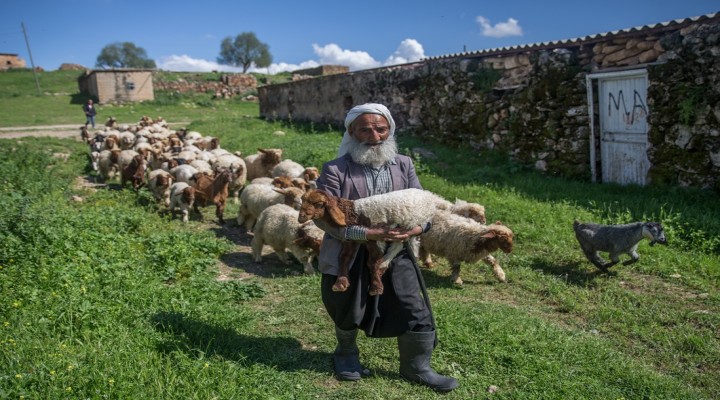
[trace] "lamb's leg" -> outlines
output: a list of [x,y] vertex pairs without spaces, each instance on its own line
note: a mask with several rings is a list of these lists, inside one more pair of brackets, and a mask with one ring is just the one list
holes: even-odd
[[[372,296],[381,295],[384,291],[384,286],[381,279],[383,274],[387,269],[387,265],[384,269],[382,266],[384,262],[382,248],[386,247],[384,242],[367,243],[368,253],[368,260],[367,264],[369,269],[370,277],[370,284],[369,295]],[[392,245],[390,250],[392,252]]]
[[333,291],[343,292],[347,290],[349,286],[349,281],[348,277],[350,264],[354,255],[355,255],[359,244],[351,241],[342,242],[342,245],[339,256],[339,272],[335,283],[332,287]]
[[461,266],[461,262],[457,261],[458,262],[453,262],[451,265],[451,279],[452,283],[461,286],[463,285],[463,281],[460,277]]
[[431,257],[431,253],[426,250],[421,243],[419,250],[419,255],[418,259],[423,261],[422,262],[423,266],[428,269],[432,269],[434,266],[434,264]]
[[264,243],[264,241],[259,237],[261,236],[254,236],[252,240],[251,241],[251,245],[253,258],[255,262],[260,263],[262,260],[262,251]]
[[487,264],[492,267],[493,273],[497,279],[501,282],[506,282],[506,279],[505,274],[503,270],[500,265],[492,255],[489,255],[482,260]]
[[280,260],[282,264],[287,265],[289,265],[290,261],[288,256],[287,253],[284,248],[280,249],[274,249],[277,256]]

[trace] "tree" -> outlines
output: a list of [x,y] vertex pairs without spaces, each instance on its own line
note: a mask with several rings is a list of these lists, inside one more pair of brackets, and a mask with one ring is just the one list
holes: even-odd
[[154,60],[148,58],[146,51],[142,47],[138,47],[134,44],[130,42],[117,42],[105,46],[101,51],[96,60],[96,67],[121,68],[157,68]]
[[225,38],[221,44],[220,57],[217,58],[218,63],[227,65],[242,66],[244,74],[254,64],[257,68],[268,67],[272,62],[272,55],[270,54],[268,45],[259,41],[253,32],[243,32],[237,36],[234,40],[230,37]]

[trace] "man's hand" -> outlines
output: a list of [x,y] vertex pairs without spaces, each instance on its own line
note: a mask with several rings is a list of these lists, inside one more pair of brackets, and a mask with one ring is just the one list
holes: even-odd
[[390,229],[386,228],[370,228],[366,229],[366,240],[391,242],[404,241],[413,236],[421,234],[424,230],[419,226],[415,226],[414,228],[407,230],[400,228],[394,228]]

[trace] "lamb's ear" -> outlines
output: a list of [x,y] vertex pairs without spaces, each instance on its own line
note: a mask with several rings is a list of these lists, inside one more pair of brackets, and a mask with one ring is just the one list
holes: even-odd
[[326,203],[326,210],[333,222],[342,227],[347,226],[345,216],[338,206],[336,201],[331,200]]
[[486,239],[491,239],[496,237],[497,235],[495,231],[488,231],[480,236],[481,238]]

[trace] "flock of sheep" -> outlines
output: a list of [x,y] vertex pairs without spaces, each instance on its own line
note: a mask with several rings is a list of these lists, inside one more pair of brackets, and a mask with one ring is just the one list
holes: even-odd
[[[243,226],[253,237],[251,244],[254,261],[261,262],[263,245],[269,245],[285,265],[289,264],[288,251],[302,264],[305,273],[314,274],[313,260],[317,257],[324,233],[307,215],[301,216],[301,209],[313,201],[308,198],[325,192],[316,189],[315,182],[319,175],[317,167],[306,167],[289,159],[282,160],[282,149],[272,148],[258,149],[257,153],[242,157],[241,152],[231,152],[220,147],[220,139],[184,129],[171,130],[163,119],[144,117],[135,125],[120,125],[111,117],[104,128],[90,135],[85,127],[81,127],[81,137],[88,143],[92,165],[102,180],[119,179],[123,189],[129,181],[136,192],[146,186],[157,200],[174,214],[178,213],[183,222],[188,222],[191,210],[200,214],[199,207],[214,205],[218,221],[224,225],[224,209],[229,197],[240,203],[237,219],[238,226]],[[508,254],[512,250],[513,232],[500,222],[486,225],[485,209],[482,205],[458,200],[454,204],[432,193],[439,202],[427,216],[433,228],[422,234],[414,247],[417,256],[428,269],[433,266],[431,254],[446,258],[452,267],[452,281],[461,286],[460,268],[461,262],[474,263],[481,260],[488,264],[499,281],[505,282],[505,274],[492,253],[499,249]],[[399,225],[390,215],[382,223]],[[417,213],[418,207],[405,207]],[[399,210],[404,207],[384,207]],[[410,196],[400,196],[408,201]]]

